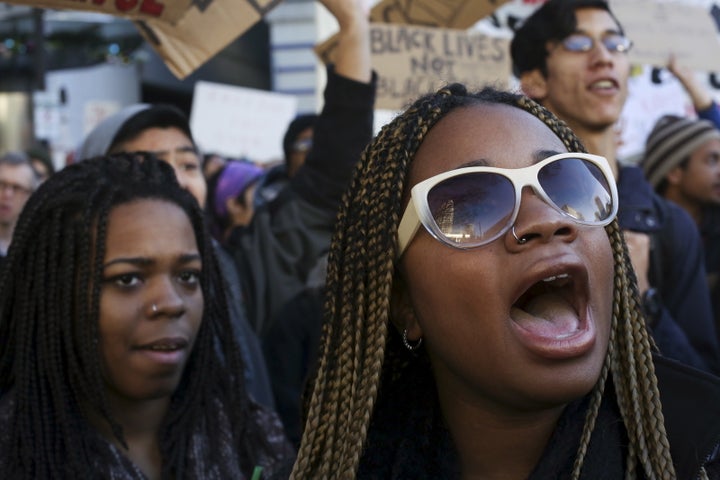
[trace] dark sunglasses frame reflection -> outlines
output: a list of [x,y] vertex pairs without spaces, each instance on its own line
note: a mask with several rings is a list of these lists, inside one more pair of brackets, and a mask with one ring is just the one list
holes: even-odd
[[416,184],[411,191],[411,198],[405,210],[398,229],[398,257],[402,255],[421,225],[437,240],[453,248],[468,249],[483,246],[505,234],[515,222],[520,207],[522,191],[525,186],[531,187],[540,198],[562,215],[578,224],[590,226],[606,226],[616,217],[618,208],[618,195],[614,176],[606,159],[601,156],[582,153],[564,153],[551,156],[531,166],[515,169],[480,166],[463,167],[436,175]]

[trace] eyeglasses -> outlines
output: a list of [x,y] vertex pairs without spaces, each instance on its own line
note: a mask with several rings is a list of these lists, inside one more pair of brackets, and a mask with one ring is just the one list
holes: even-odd
[[604,157],[580,153],[564,153],[552,156],[534,165],[517,169],[478,166],[461,168],[436,175],[417,184],[411,189],[411,199],[403,215],[398,229],[399,257],[404,251],[422,224],[431,235],[444,244],[461,249],[469,249],[488,244],[506,233],[515,222],[520,206],[522,189],[528,185],[550,206],[576,223],[591,226],[606,226],[617,215],[618,205],[617,187],[609,165]]
[[[561,43],[565,50],[572,52],[588,52],[594,48],[596,40],[592,37],[586,34],[578,33],[574,33],[563,39]],[[619,33],[610,33],[605,35],[599,40],[610,53],[624,53],[629,51],[633,45],[631,40]]]
[[0,192],[4,192],[9,191],[14,195],[24,194],[27,195],[31,194],[33,190],[30,188],[26,187],[13,183],[11,183],[0,180]]

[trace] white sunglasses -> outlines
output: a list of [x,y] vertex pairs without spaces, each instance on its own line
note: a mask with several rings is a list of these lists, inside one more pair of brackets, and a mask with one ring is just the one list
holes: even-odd
[[550,206],[576,223],[591,226],[605,226],[615,218],[618,208],[618,195],[615,180],[607,160],[602,156],[580,153],[564,153],[549,157],[533,165],[517,169],[478,166],[460,168],[439,174],[418,183],[411,189],[411,198],[401,220],[398,230],[398,258],[402,255],[422,224],[431,235],[444,244],[461,249],[473,248],[488,244],[506,233],[515,222],[520,206],[522,189],[528,185]]

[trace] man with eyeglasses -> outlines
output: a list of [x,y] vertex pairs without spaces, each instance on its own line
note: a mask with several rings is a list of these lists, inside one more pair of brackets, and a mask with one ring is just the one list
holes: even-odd
[[601,0],[550,0],[535,11],[517,30],[511,44],[514,74],[519,78],[523,92],[543,105],[568,124],[581,139],[588,151],[608,158],[618,184],[619,208],[618,218],[626,237],[642,300],[655,341],[664,355],[708,371],[720,373],[720,355],[705,277],[701,241],[692,221],[684,211],[655,194],[638,167],[622,166],[617,161],[617,134],[615,127],[627,97],[630,65],[627,54],[632,45],[606,2]]
[[39,184],[39,176],[33,168],[28,156],[20,152],[8,152],[0,158],[0,264],[6,255],[11,242],[18,219],[28,199]]

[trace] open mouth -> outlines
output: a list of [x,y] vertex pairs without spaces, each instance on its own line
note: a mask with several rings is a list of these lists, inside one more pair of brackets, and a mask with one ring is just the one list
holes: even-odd
[[602,79],[591,83],[589,88],[592,90],[601,91],[605,91],[614,90],[618,88],[618,84],[615,80],[611,79]]
[[587,319],[585,314],[586,298],[583,277],[580,273],[563,272],[546,276],[535,282],[521,294],[512,306],[512,320],[528,335],[536,340],[551,341],[558,341],[572,337],[587,327]]
[[567,273],[549,276],[534,284],[519,297],[514,306],[519,309],[534,315],[540,314],[544,303],[551,299],[557,300],[559,299],[563,300],[567,303],[571,303],[574,297],[573,278]]

